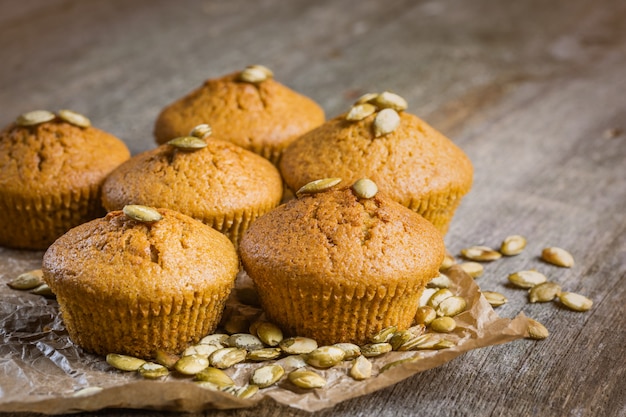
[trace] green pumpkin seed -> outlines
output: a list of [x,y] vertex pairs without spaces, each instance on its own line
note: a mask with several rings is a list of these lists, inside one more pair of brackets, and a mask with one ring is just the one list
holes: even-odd
[[137,371],[146,361],[142,359],[126,355],[118,354],[111,353],[111,354],[106,355],[106,362],[110,365],[119,370],[126,371]]
[[397,351],[408,351],[420,349],[423,346],[432,345],[436,344],[437,340],[433,336],[433,335],[429,333],[414,337],[399,347]]
[[537,271],[531,270],[524,270],[509,275],[508,278],[509,282],[516,286],[520,288],[528,289],[543,283],[547,281],[546,276],[541,273]]
[[30,293],[37,295],[44,296],[42,297],[54,298],[55,294],[53,293],[51,288],[45,283],[44,283],[29,291],[31,292]]
[[207,142],[204,140],[194,136],[183,136],[172,139],[166,143],[182,151],[194,151],[205,148],[207,146]]
[[519,235],[512,235],[505,238],[501,244],[500,251],[503,255],[508,256],[512,256],[520,254],[526,246],[527,242],[523,236]]
[[402,366],[409,363],[414,363],[419,361],[422,360],[422,357],[410,357],[408,358],[407,358],[391,362],[390,362],[385,365],[380,369],[380,374],[398,366]]
[[180,358],[178,355],[175,355],[162,350],[157,350],[155,356],[155,361],[159,364],[164,366],[169,369],[173,369],[176,363]]
[[414,321],[419,324],[429,325],[437,316],[437,314],[434,308],[430,306],[420,306],[417,310]]
[[392,350],[398,350],[400,346],[407,342],[414,337],[413,333],[411,331],[407,330],[403,330],[395,333],[393,335],[389,341],[392,347]]
[[123,209],[123,213],[129,218],[137,221],[146,223],[150,223],[158,221],[162,219],[162,215],[155,209],[151,207],[140,205],[126,205]]
[[318,368],[329,368],[336,365],[342,361],[345,356],[345,352],[341,348],[333,346],[323,346],[319,347],[306,355],[305,358],[307,364],[314,366]]
[[372,373],[372,364],[367,358],[363,356],[359,356],[354,360],[351,369],[350,367],[349,375],[354,379],[359,381],[367,379],[371,377]]
[[396,110],[390,108],[386,108],[377,113],[373,123],[374,132],[374,136],[377,138],[388,134],[393,132],[399,126],[400,122],[400,117],[396,111]]
[[527,330],[528,334],[527,338],[537,340],[541,340],[547,338],[549,334],[548,330],[539,322],[533,319],[529,318],[528,321],[528,325]]
[[313,194],[321,192],[328,190],[341,182],[343,180],[340,178],[325,178],[323,179],[315,180],[306,184],[299,189],[296,193],[296,195],[309,194]]
[[386,91],[379,94],[374,98],[372,99],[372,103],[376,105],[380,109],[384,109],[389,108],[399,112],[403,111],[407,109],[408,105],[405,99],[397,94]]
[[200,340],[199,344],[215,345],[221,348],[227,346],[227,341],[230,335],[217,333],[206,336]]
[[542,250],[541,259],[549,263],[557,266],[569,268],[574,265],[574,259],[572,255],[564,249],[557,247],[549,247]]
[[427,305],[435,309],[436,310],[440,303],[446,299],[451,297],[455,295],[448,289],[446,288],[443,289],[440,289],[435,292],[430,298],[427,303]]
[[8,283],[8,286],[16,290],[30,290],[36,288],[44,283],[43,278],[43,273],[41,269],[36,269],[38,270],[34,270],[20,274],[14,279]]
[[559,296],[560,302],[571,310],[576,311],[582,312],[587,311],[591,308],[593,304],[592,300],[582,295],[576,293],[568,292],[562,292]]
[[452,317],[466,310],[467,304],[466,300],[462,297],[458,296],[453,296],[445,299],[440,302],[436,308],[436,312],[438,317],[446,316]]
[[226,342],[227,346],[240,348],[248,351],[262,349],[264,346],[262,341],[257,337],[251,334],[243,333],[237,333],[232,335],[228,338]]
[[548,281],[534,286],[529,290],[529,303],[543,302],[547,302],[552,301],[561,293],[561,286],[553,282]]
[[236,391],[235,396],[242,399],[246,399],[250,398],[256,394],[259,390],[259,386],[255,385],[248,384],[248,385],[241,387]]
[[234,386],[235,384],[231,377],[222,370],[214,367],[207,367],[195,374],[195,380],[200,381],[207,382],[212,384],[219,389],[230,386]]
[[182,356],[186,356],[195,355],[203,356],[207,358],[215,351],[221,347],[215,345],[203,344],[194,345],[189,347],[183,352]]
[[157,379],[168,375],[169,371],[166,367],[160,364],[151,362],[146,362],[138,368],[138,371],[141,376],[147,379]]
[[58,116],[63,120],[69,123],[79,127],[86,128],[91,126],[90,120],[85,116],[79,113],[75,112],[71,110],[64,109],[58,111]]
[[374,357],[379,356],[392,351],[392,347],[390,343],[385,342],[381,343],[372,343],[361,346],[361,354],[366,357]]
[[46,110],[35,110],[19,115],[15,122],[19,126],[32,126],[44,123],[52,120],[56,117],[53,113]]
[[296,369],[305,367],[307,365],[305,359],[304,354],[300,354],[296,355],[291,355],[281,359],[282,366],[287,369]]
[[219,349],[212,353],[209,359],[211,366],[221,369],[225,369],[230,367],[245,360],[247,356],[247,350],[235,347],[228,347],[226,348]]
[[459,264],[459,267],[465,272],[473,278],[477,278],[483,275],[484,269],[483,265],[477,262],[464,262]]
[[94,395],[104,390],[103,389],[102,387],[92,386],[91,387],[87,387],[80,389],[76,391],[72,394],[72,397],[84,397]]
[[307,354],[311,352],[316,349],[318,345],[316,341],[312,339],[304,337],[294,337],[285,339],[279,343],[280,348],[287,354]]
[[249,351],[247,355],[247,360],[258,361],[264,361],[269,360],[276,359],[281,356],[282,352],[281,348],[275,348],[271,347],[269,348],[265,348]]
[[373,343],[379,343],[388,342],[397,330],[397,326],[390,326],[381,330],[370,338],[370,342]]
[[280,328],[274,324],[269,322],[263,322],[258,325],[256,329],[256,333],[260,340],[264,343],[269,346],[277,346],[283,339],[283,334]]
[[[212,133],[212,129],[210,125],[206,124],[201,124],[196,126],[190,131],[189,136],[194,137],[201,139],[205,139],[211,135]],[[206,147],[206,143],[205,141],[205,145]]]
[[492,307],[496,307],[500,306],[504,304],[508,301],[506,297],[502,294],[498,292],[492,291],[482,291],[482,293],[485,298]]
[[351,107],[345,118],[349,121],[359,121],[364,119],[376,112],[376,106],[368,103],[360,103],[362,104],[357,104]]
[[502,254],[489,247],[485,246],[472,246],[461,250],[461,255],[465,258],[472,261],[479,261],[483,262],[488,261],[493,261],[501,258]]
[[449,277],[442,273],[441,273],[436,277],[435,277],[428,282],[427,285],[428,288],[448,288],[450,287],[452,283]]
[[239,73],[238,80],[244,82],[251,83],[255,84],[260,83],[268,79],[268,73],[264,69],[259,66],[249,66]]
[[378,97],[378,93],[365,93],[355,101],[355,105],[366,103],[371,103]]
[[321,388],[325,386],[326,382],[325,378],[316,372],[301,368],[299,368],[289,373],[288,378],[290,382],[297,386],[301,388],[310,389]]
[[451,348],[457,345],[453,342],[453,341],[445,339],[441,339],[432,347],[437,350]]
[[283,368],[280,365],[272,364],[257,368],[253,373],[250,379],[250,383],[256,385],[260,388],[264,388],[272,385],[279,381],[285,372]]
[[439,289],[433,288],[425,288],[422,293],[419,300],[418,305],[419,306],[426,306],[429,300],[438,290]]
[[359,198],[368,199],[373,197],[378,193],[378,188],[375,182],[367,178],[361,178],[352,185],[352,189],[355,195]]
[[334,346],[339,348],[343,350],[344,352],[344,360],[351,360],[361,355],[360,347],[358,345],[351,343],[338,343],[333,345]]
[[184,375],[194,375],[198,373],[209,366],[209,359],[203,356],[197,355],[191,355],[187,356],[183,356],[175,363],[174,368],[175,370]]
[[456,328],[456,321],[451,317],[445,316],[443,317],[439,317],[430,324],[430,328],[434,331],[440,333],[448,333],[452,331]]
[[452,255],[446,253],[441,265],[438,270],[442,272],[448,269],[452,266],[456,264],[456,260],[455,259]]

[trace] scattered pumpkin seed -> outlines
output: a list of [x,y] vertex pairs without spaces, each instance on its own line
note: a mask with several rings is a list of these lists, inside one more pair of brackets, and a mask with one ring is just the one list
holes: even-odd
[[398,350],[400,346],[404,344],[414,337],[413,333],[408,330],[403,330],[395,333],[393,335],[389,341],[392,347],[392,350]]
[[41,269],[37,269],[35,270],[29,271],[21,274],[7,284],[10,288],[17,290],[30,290],[35,288],[39,286],[44,283],[43,278],[43,273]]
[[230,367],[245,360],[247,356],[247,352],[245,349],[234,347],[228,347],[226,348],[219,349],[212,353],[209,359],[211,366],[221,369],[225,369]]
[[437,316],[437,314],[434,308],[430,306],[426,305],[427,306],[420,306],[417,310],[414,321],[419,324],[429,325]]
[[209,335],[208,335],[201,339],[199,343],[200,344],[217,345],[215,346],[222,347],[226,347],[227,345],[227,341],[229,337],[230,336],[226,334],[217,333]]
[[357,104],[352,107],[349,111],[346,116],[346,120],[351,121],[359,121],[364,119],[376,112],[376,106],[368,103],[360,103],[362,104]]
[[473,278],[477,278],[483,275],[484,269],[483,265],[477,262],[464,262],[459,264],[459,267],[469,275]]
[[215,351],[220,348],[218,345],[212,344],[199,344],[188,347],[183,353],[182,356],[186,356],[195,355],[203,356],[207,358]]
[[283,339],[283,334],[280,328],[274,324],[269,322],[263,322],[258,325],[256,329],[256,333],[260,340],[264,343],[269,346],[277,346]]
[[251,334],[243,333],[237,333],[232,335],[228,338],[226,342],[228,346],[233,347],[244,349],[248,351],[262,349],[264,346],[262,341],[257,337]]
[[430,327],[433,331],[440,333],[448,333],[453,331],[456,327],[456,321],[452,317],[444,316],[443,317],[439,317],[431,322]]
[[529,318],[528,321],[528,325],[527,330],[528,334],[527,338],[537,340],[541,340],[547,338],[549,335],[549,333],[545,326],[539,322],[533,319]]
[[46,110],[35,110],[25,113],[24,113],[17,117],[15,123],[20,126],[31,126],[44,123],[52,120],[56,117],[53,113]]
[[176,363],[180,358],[178,355],[172,354],[162,350],[157,350],[155,355],[155,359],[157,363],[162,365],[169,369],[173,369]]
[[138,371],[141,376],[147,379],[157,379],[168,375],[169,371],[166,367],[160,364],[152,362],[146,362],[138,368]]
[[354,379],[359,381],[367,379],[371,377],[372,373],[372,364],[366,357],[362,356],[358,356],[353,362],[351,369],[350,367],[349,375]]
[[412,363],[417,362],[423,358],[419,356],[416,357],[411,357],[391,362],[390,362],[385,365],[380,369],[380,373],[386,372],[387,371],[398,366],[402,366],[408,363]]
[[592,300],[582,295],[576,293],[570,292],[563,292],[559,294],[559,299],[561,303],[570,309],[576,311],[582,312],[587,311],[591,308],[593,304]]
[[386,91],[379,94],[374,98],[372,99],[372,103],[376,105],[380,109],[384,109],[389,108],[399,112],[406,110],[408,104],[404,98],[394,93]]
[[250,379],[250,383],[256,385],[260,388],[265,388],[274,384],[279,381],[285,372],[283,368],[279,365],[275,364],[272,364],[264,366],[255,369]]
[[450,287],[452,283],[449,277],[442,273],[439,273],[439,275],[430,280],[427,284],[428,289],[429,288],[448,288]]
[[266,66],[258,64],[253,64],[255,65],[250,65],[246,68],[253,68],[260,71],[264,72],[266,74],[267,78],[273,78],[274,76],[274,72]]
[[106,355],[106,362],[110,365],[119,370],[126,371],[137,371],[146,361],[142,359],[131,356],[119,354],[111,353]]
[[199,355],[191,355],[187,356],[183,356],[174,364],[174,369],[180,373],[186,375],[194,375],[198,373],[209,366],[209,359],[203,356]]
[[508,277],[509,282],[518,287],[527,289],[543,283],[547,281],[546,276],[539,272],[534,270],[525,270],[510,274]]
[[276,359],[281,356],[282,352],[281,348],[270,347],[268,348],[263,348],[255,350],[249,351],[246,358],[247,360],[258,361],[264,361],[269,360]]
[[296,193],[296,195],[309,194],[313,194],[321,192],[328,190],[341,182],[343,180],[340,178],[325,178],[323,179],[315,180],[306,184],[299,189]]
[[71,110],[63,109],[58,111],[58,116],[63,120],[76,126],[84,128],[90,127],[91,123],[89,119],[85,116],[77,112]]
[[299,368],[289,373],[288,378],[290,382],[299,387],[309,389],[321,388],[326,385],[326,381],[324,377],[317,373],[313,371],[301,368]]
[[344,351],[344,360],[351,360],[361,355],[360,347],[358,345],[351,343],[337,343],[332,346],[338,347]]
[[381,330],[377,333],[372,336],[371,335],[370,342],[373,343],[379,343],[388,342],[397,330],[397,326],[390,326]]
[[76,391],[72,394],[72,397],[82,397],[94,395],[104,390],[103,389],[102,387],[92,386],[91,387],[87,387],[80,389]]
[[43,283],[31,290],[30,289],[30,293],[37,295],[41,295],[40,296],[53,298],[55,295],[52,291],[52,289],[45,283]]
[[439,271],[444,271],[448,269],[452,266],[456,264],[456,262],[455,258],[451,255],[447,253],[446,253],[442,262],[441,266],[439,267]]
[[355,101],[355,105],[366,103],[370,103],[374,101],[378,95],[378,93],[365,93]]
[[390,343],[384,342],[380,343],[372,343],[361,346],[361,354],[366,357],[374,357],[379,356],[392,351],[392,347]]
[[302,368],[306,366],[306,362],[304,358],[304,354],[297,354],[295,355],[291,355],[281,359],[282,366],[287,369],[295,369]]
[[238,398],[245,399],[251,398],[253,396],[259,391],[259,386],[251,384],[249,384],[242,387],[238,388],[235,394]]
[[123,209],[123,213],[129,218],[137,221],[146,223],[150,223],[158,221],[162,219],[162,215],[155,209],[151,207],[140,205],[126,205]]
[[444,288],[436,291],[430,298],[427,303],[427,305],[435,309],[436,310],[440,303],[446,299],[451,297],[455,295],[449,290],[450,289]]
[[239,73],[238,80],[241,81],[255,84],[260,83],[268,79],[268,73],[258,66],[249,66]]
[[206,147],[208,142],[195,136],[182,136],[173,139],[167,142],[167,144],[176,148],[182,151],[195,151]]
[[440,302],[435,309],[438,317],[447,316],[452,317],[466,310],[467,303],[464,297],[458,296],[453,296],[445,299]]
[[212,133],[212,129],[210,125],[208,124],[200,124],[196,126],[190,131],[189,136],[194,137],[201,139],[205,139],[211,135]]
[[549,263],[557,266],[569,268],[574,265],[574,259],[572,255],[567,251],[561,248],[557,247],[549,247],[542,250],[541,258],[545,261]]
[[549,281],[533,286],[529,291],[529,303],[543,302],[547,302],[552,301],[560,294],[561,290],[561,286],[556,283]]
[[355,195],[359,198],[368,199],[373,197],[378,193],[378,188],[375,182],[367,178],[361,178],[352,185],[352,189]]
[[195,380],[205,382],[211,383],[219,389],[229,386],[234,386],[235,384],[231,377],[222,370],[214,367],[209,366],[203,369],[195,375]]
[[498,292],[492,291],[482,291],[482,293],[485,298],[489,304],[493,307],[497,307],[502,305],[506,303],[508,300],[504,295]]
[[386,135],[392,132],[399,126],[400,122],[400,117],[395,110],[390,108],[387,108],[382,110],[377,113],[373,123],[374,131],[374,135],[376,138],[381,136]]
[[319,347],[306,355],[305,358],[307,364],[314,366],[318,368],[329,368],[336,365],[344,360],[345,354],[344,350],[338,347],[334,346],[323,346]]
[[470,246],[472,247],[465,248],[461,250],[461,255],[465,258],[472,261],[481,261],[479,262],[493,261],[501,258],[502,254],[499,252],[489,247],[485,246]]
[[426,306],[428,302],[428,301],[436,291],[437,293],[438,289],[434,288],[425,288],[422,293],[420,297],[418,305],[421,306]]
[[433,345],[438,341],[434,337],[432,333],[422,334],[411,339],[399,347],[397,351],[408,351],[421,349],[422,346],[429,346]]
[[456,343],[450,340],[445,339],[441,339],[432,347],[437,350],[442,349],[446,349],[451,348],[456,346]]
[[502,255],[508,256],[512,256],[520,254],[525,248],[527,243],[526,238],[520,235],[512,235],[506,237],[503,241],[500,248]]
[[287,354],[307,354],[315,350],[318,346],[317,342],[313,339],[304,337],[300,337],[298,336],[285,339],[279,343],[280,348]]

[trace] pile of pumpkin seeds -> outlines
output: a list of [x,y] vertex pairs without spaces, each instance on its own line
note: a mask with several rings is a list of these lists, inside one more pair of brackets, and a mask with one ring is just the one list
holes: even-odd
[[373,127],[374,137],[380,137],[388,134],[394,131],[400,125],[400,119],[399,112],[405,111],[408,106],[406,100],[397,94],[386,91],[382,93],[368,93],[360,97],[353,105],[345,116],[346,120],[356,122],[364,119],[373,114],[376,114],[373,121]]
[[85,116],[72,110],[62,109],[56,114],[47,110],[36,110],[24,113],[18,116],[15,121],[15,125],[26,127],[39,125],[53,120],[57,117],[62,120],[69,123],[82,128],[86,128],[91,126],[90,120]]

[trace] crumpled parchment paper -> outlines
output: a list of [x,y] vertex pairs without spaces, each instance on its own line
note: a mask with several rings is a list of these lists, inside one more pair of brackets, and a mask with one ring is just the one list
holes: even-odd
[[[454,266],[447,273],[453,282],[452,292],[465,297],[468,303],[468,310],[455,317],[458,329],[444,338],[456,341],[456,347],[435,351],[391,352],[373,359],[373,377],[363,381],[355,381],[348,375],[350,361],[327,370],[317,370],[329,381],[323,389],[306,390],[295,387],[284,376],[276,385],[261,390],[252,398],[245,400],[224,392],[214,391],[195,385],[190,378],[172,374],[162,380],[144,380],[138,373],[117,371],[108,365],[102,357],[87,353],[72,343],[66,332],[55,300],[9,288],[6,283],[24,271],[40,268],[42,252],[11,251],[0,247],[0,412],[32,412],[56,414],[115,408],[150,409],[195,412],[207,409],[226,409],[248,407],[269,398],[279,403],[309,411],[316,411],[355,397],[368,394],[399,382],[415,374],[441,365],[472,349],[509,342],[526,336],[527,318],[522,314],[512,320],[499,317],[481,294],[474,280],[459,268]],[[243,305],[238,301],[237,292],[246,285],[245,280],[238,280],[238,286],[231,297],[225,314],[240,313],[247,316],[257,316],[263,312],[252,307]],[[238,385],[245,385],[254,369],[266,363],[240,363],[227,371]],[[387,364],[404,359],[408,360],[383,372],[381,368]]]

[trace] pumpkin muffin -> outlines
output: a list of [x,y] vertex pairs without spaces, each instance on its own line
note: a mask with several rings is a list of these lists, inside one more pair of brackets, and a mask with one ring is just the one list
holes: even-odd
[[437,275],[445,251],[442,237],[432,224],[419,215],[376,191],[375,183],[362,178],[352,188],[330,189],[334,182],[327,180],[312,183],[298,193],[299,197],[280,206],[257,220],[244,235],[240,247],[240,254],[244,268],[256,285],[260,300],[268,320],[276,323],[289,334],[310,337],[322,344],[331,344],[339,342],[366,343],[373,334],[388,326],[396,325],[400,329],[406,329],[411,325],[417,309],[420,296],[427,282]]
[[101,186],[106,176],[116,167],[130,157],[129,151],[122,141],[112,135],[92,127],[88,119],[80,114],[67,110],[62,110],[57,114],[41,110],[22,114],[0,133],[0,245],[25,249],[45,249],[56,239],[72,227],[105,214],[100,199]]
[[276,164],[284,148],[299,136],[322,124],[325,120],[323,109],[311,99],[302,95],[275,81],[272,72],[263,66],[256,65],[220,78],[207,80],[202,86],[164,108],[156,120],[154,133],[158,144],[162,144],[174,137],[187,135],[192,127],[201,123],[209,123],[216,131],[224,133],[223,139],[263,156]]
[[406,102],[396,94],[386,93],[366,95],[364,102],[358,103],[346,114],[341,115],[299,138],[284,151],[280,164],[280,171],[289,189],[294,190],[317,178],[340,177],[348,183],[364,177],[372,178],[386,195],[423,216],[445,234],[462,197],[471,189],[473,170],[470,160],[454,143],[416,116],[405,112]]
[[86,350],[102,355],[118,353],[150,359],[158,351],[177,354],[216,328],[238,271],[238,258],[232,243],[223,235],[198,221],[177,212],[165,209],[154,209],[142,206],[128,206],[122,211],[116,211],[72,229],[62,236],[49,247],[43,258],[43,278],[56,295],[67,330],[72,341]]
[[202,137],[189,136],[177,138],[152,150],[136,155],[113,171],[104,183],[102,197],[104,207],[108,210],[118,210],[129,204],[136,204],[173,209],[199,220],[225,234],[236,246],[242,234],[255,219],[278,205],[281,201],[283,185],[279,172],[269,161],[232,143],[214,138],[206,138],[211,133],[207,124],[196,127],[192,133]]

